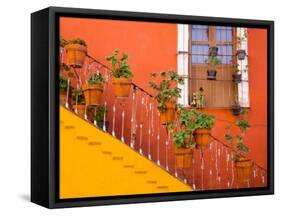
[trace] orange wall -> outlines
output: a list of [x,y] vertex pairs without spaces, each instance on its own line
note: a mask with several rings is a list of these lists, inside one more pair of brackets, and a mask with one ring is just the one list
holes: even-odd
[[[147,23],[143,22],[121,21],[90,19],[63,18],[60,21],[60,31],[62,36],[66,39],[71,39],[79,37],[85,40],[88,45],[88,53],[100,61],[106,64],[105,57],[113,52],[114,49],[119,49],[129,54],[129,62],[134,75],[133,81],[140,86],[149,91],[147,83],[150,79],[150,73],[154,71],[159,72],[163,70],[171,69],[176,70],[177,66],[177,60],[176,56],[177,48],[177,24]],[[267,167],[267,152],[266,129],[267,120],[266,116],[267,94],[267,81],[266,73],[267,69],[266,36],[266,30],[254,29],[248,29],[249,78],[250,92],[250,112],[248,118],[252,126],[247,135],[246,143],[251,149],[249,155],[255,161],[264,167]],[[216,116],[215,127],[212,134],[222,140],[224,140],[225,128],[229,121],[231,122],[235,121],[235,117],[231,114],[230,110],[222,109],[205,110]],[[173,161],[173,148],[170,153],[171,160]],[[130,112],[130,107],[125,108]],[[130,128],[130,125],[125,126]]]

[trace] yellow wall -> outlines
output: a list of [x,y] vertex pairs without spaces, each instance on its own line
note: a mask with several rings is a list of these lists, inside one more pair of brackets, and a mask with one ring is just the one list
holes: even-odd
[[60,109],[60,198],[76,198],[120,195],[141,194],[170,192],[187,191],[191,190],[190,186],[186,185],[144,157],[137,153],[128,146],[124,144],[110,135],[95,127],[61,106]]

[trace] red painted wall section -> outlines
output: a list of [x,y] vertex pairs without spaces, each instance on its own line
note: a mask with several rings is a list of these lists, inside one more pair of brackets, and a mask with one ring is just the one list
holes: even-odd
[[103,63],[108,64],[105,59],[105,57],[112,54],[115,49],[123,51],[129,55],[129,62],[134,75],[133,81],[141,87],[147,89],[147,84],[150,79],[150,73],[154,71],[159,72],[159,71],[171,69],[176,70],[177,60],[176,52],[177,50],[177,24],[168,24],[156,23],[142,22],[105,20],[93,19],[67,18],[60,18],[60,31],[62,36],[67,40],[79,37],[85,40],[88,45],[88,53]]
[[[112,54],[113,50],[118,49],[125,52],[129,55],[129,62],[134,75],[133,81],[141,87],[150,92],[147,83],[151,80],[150,73],[154,71],[158,72],[170,69],[177,70],[177,24],[167,24],[143,22],[121,21],[71,18],[61,18],[60,23],[60,34],[67,40],[79,37],[87,42],[89,54],[107,65],[105,57]],[[267,167],[267,88],[267,34],[266,30],[258,29],[248,29],[248,54],[250,105],[250,111],[248,117],[251,126],[246,136],[246,143],[250,148],[249,157],[265,168]],[[237,118],[232,115],[230,109],[206,109],[205,112],[215,115],[216,119],[215,127],[212,132],[215,137],[225,142],[225,128],[230,122],[234,122]],[[169,153],[170,160],[173,168],[174,152],[173,146]],[[165,143],[160,153],[163,157]],[[131,113],[130,107],[126,106],[126,110]],[[129,140],[129,130],[125,137]],[[153,125],[157,125],[156,117]],[[140,97],[138,97],[138,103],[140,103]],[[129,123],[125,127],[130,128]],[[138,110],[138,119],[140,114]],[[118,121],[120,125],[120,117]]]

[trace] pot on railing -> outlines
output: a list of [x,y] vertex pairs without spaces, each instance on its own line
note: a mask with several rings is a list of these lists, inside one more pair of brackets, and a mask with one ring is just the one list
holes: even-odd
[[193,136],[194,134],[194,139],[196,143],[196,147],[198,148],[202,148],[202,149],[206,148],[209,145],[210,141],[211,129],[207,128],[198,128],[194,131]]
[[210,46],[209,49],[209,56],[217,56],[218,52],[218,47],[214,46]]
[[242,80],[242,74],[233,74],[232,76],[233,78],[233,82],[237,84],[241,82]]
[[87,105],[93,105],[97,106],[102,104],[103,86],[102,84],[95,84],[91,85],[89,84],[85,84],[81,86],[83,87],[82,88],[84,93],[85,101]]
[[253,163],[251,159],[245,158],[241,158],[237,161],[235,161],[235,165],[237,173],[237,179],[240,181],[248,181],[250,178],[251,173],[251,169],[253,165]]
[[113,90],[115,97],[125,98],[129,97],[130,91],[132,80],[131,78],[118,78],[112,77]]
[[240,50],[237,50],[237,54],[238,60],[244,60],[246,56],[246,51],[242,49],[238,49]]
[[67,59],[67,65],[77,68],[81,68],[83,66],[87,51],[87,47],[84,45],[74,43],[70,43],[66,45],[65,46],[66,53]]
[[193,156],[193,151],[195,151],[191,148],[175,148],[176,164],[177,169],[186,169],[191,167],[192,166]]
[[72,108],[76,114],[82,118],[84,118],[85,112],[85,104],[74,104],[72,107]]
[[175,118],[176,106],[174,103],[170,102],[166,102],[165,105],[166,109],[164,110],[159,110],[160,116],[160,122],[162,125],[166,125],[166,124],[174,122]]
[[207,79],[210,80],[216,80],[216,76],[217,72],[218,71],[209,69],[208,71],[207,69]]

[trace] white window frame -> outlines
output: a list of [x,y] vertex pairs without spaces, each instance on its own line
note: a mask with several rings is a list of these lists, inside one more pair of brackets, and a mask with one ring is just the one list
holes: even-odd
[[188,63],[189,57],[189,25],[185,24],[178,24],[177,27],[178,40],[177,47],[177,70],[178,74],[184,78],[184,84],[182,85],[178,85],[178,86],[181,90],[181,96],[182,97],[178,98],[178,103],[185,107],[189,107],[190,106],[189,97],[189,88],[188,71],[189,67]]
[[[249,87],[248,70],[246,72],[242,72],[242,83],[241,81],[238,85],[238,100],[241,107],[250,107],[249,91]],[[241,71],[245,71],[247,69],[248,61],[248,37],[246,37],[244,41],[241,42],[241,46],[240,48],[245,50],[246,52],[246,58],[243,60],[239,60],[237,56],[237,63],[239,64],[239,68]],[[240,37],[246,33],[246,35],[248,35],[247,30],[247,28],[237,28],[237,37]]]

